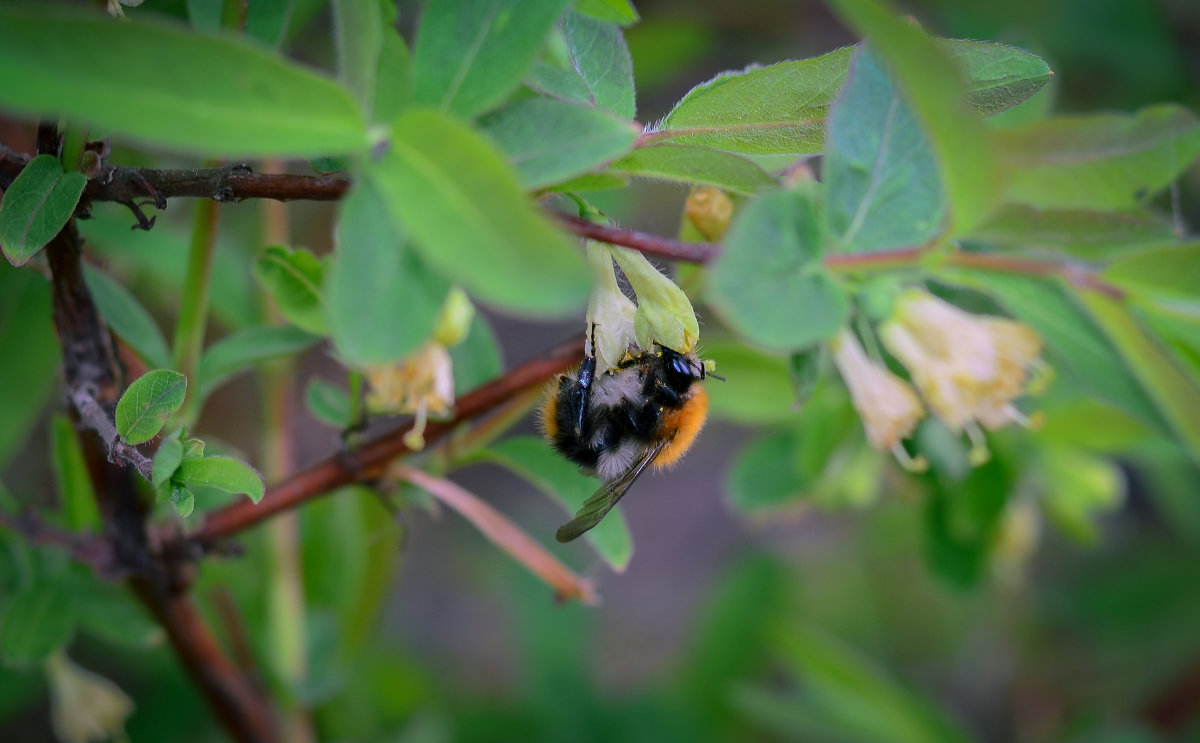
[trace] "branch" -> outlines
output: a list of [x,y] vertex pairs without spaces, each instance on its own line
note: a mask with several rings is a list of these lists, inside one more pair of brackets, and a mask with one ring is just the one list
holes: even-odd
[[670,259],[703,264],[715,258],[721,249],[716,243],[686,242],[634,230],[597,224],[582,218],[552,211],[551,213],[565,226],[577,235],[602,242],[631,248],[644,253]]
[[134,446],[121,440],[112,418],[108,412],[85,389],[73,389],[68,392],[70,401],[79,415],[81,422],[98,435],[106,448],[109,462],[123,462],[134,467],[147,482],[151,480],[153,467],[152,460]]
[[[378,477],[389,462],[412,451],[403,441],[411,427],[407,425],[383,434],[354,451],[332,456],[270,488],[258,505],[243,500],[210,513],[201,528],[191,536],[192,554],[202,553],[212,548],[217,542],[250,528],[281,512],[298,506],[344,485]],[[503,376],[479,387],[457,399],[451,420],[429,424],[423,433],[427,444],[443,437],[461,423],[489,412],[522,391],[544,383],[547,379],[576,365],[582,357],[583,341],[579,339],[567,342],[516,367]]]
[[119,562],[109,542],[103,539],[62,530],[47,524],[33,513],[12,514],[0,511],[0,525],[23,536],[28,542],[38,545],[51,545],[61,547],[67,551],[73,559],[92,568],[99,575],[112,581],[128,576],[128,570]]

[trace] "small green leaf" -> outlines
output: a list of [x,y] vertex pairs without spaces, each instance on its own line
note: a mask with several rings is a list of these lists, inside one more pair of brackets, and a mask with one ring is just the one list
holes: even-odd
[[1099,538],[1098,517],[1120,505],[1123,489],[1123,476],[1116,464],[1108,458],[1090,454],[1069,446],[1049,446],[1042,450],[1040,466],[1035,472],[1042,492],[1038,502],[1051,521],[1066,535],[1084,544],[1095,544]]
[[693,144],[745,153],[815,153],[821,151],[824,135],[824,119],[845,78],[852,49],[844,48],[813,59],[783,63],[722,74],[692,89],[653,130],[659,137],[683,144]]
[[204,350],[197,374],[198,386],[202,397],[206,397],[215,389],[236,375],[267,361],[301,352],[319,341],[318,337],[294,327],[281,325],[264,325],[245,328],[229,335]]
[[591,91],[573,68],[558,66],[544,61],[538,63],[531,69],[524,82],[531,89],[550,97],[566,102],[582,104],[590,107],[594,105]]
[[983,576],[1007,502],[1013,486],[1012,475],[1001,462],[994,458],[981,466],[971,469],[963,481],[945,485],[931,475],[928,480],[933,488],[926,509],[926,550],[931,569],[950,585],[960,588],[968,588],[976,584]]
[[368,146],[364,120],[353,98],[333,80],[290,63],[257,44],[231,37],[199,34],[179,26],[129,18],[121,22],[44,5],[0,7],[0,78],[8,82],[0,89],[0,106],[11,112],[44,119],[62,116],[76,123],[162,147],[212,156],[311,156],[358,152]]
[[1143,204],[1187,170],[1200,153],[1200,120],[1189,110],[1173,105],[1158,105],[1134,114],[1100,114],[1056,117],[997,133],[1000,150],[1013,171],[1006,199],[1040,208],[1112,210],[1128,209]]
[[1054,74],[1044,60],[1024,50],[998,43],[962,40],[935,40],[937,47],[950,58],[963,73],[968,101],[981,116],[990,117],[1023,103],[1041,91]]
[[432,111],[410,111],[395,122],[390,150],[381,160],[369,165],[364,176],[379,189],[397,225],[410,231],[421,254],[429,265],[480,299],[514,311],[535,315],[558,314],[582,305],[589,286],[588,273],[578,247],[551,226],[533,207],[497,151],[467,127]]
[[89,471],[73,424],[65,416],[57,415],[51,419],[51,450],[54,475],[65,512],[67,526],[73,531],[91,530],[99,526],[100,520]]
[[729,325],[750,341],[771,350],[797,351],[818,343],[831,335],[846,322],[850,300],[821,263],[821,218],[813,191],[775,191],[766,194],[741,209],[725,238],[725,248],[707,272],[707,295],[714,308]]
[[613,163],[610,169],[616,172],[634,176],[713,186],[741,193],[750,193],[778,185],[775,180],[752,161],[735,154],[705,147],[673,144],[668,143],[634,150],[631,154]]
[[113,332],[117,335],[150,366],[165,367],[171,365],[171,355],[160,329],[149,313],[125,287],[91,265],[85,264],[83,268],[87,284],[102,316]]
[[59,366],[60,352],[52,319],[51,291],[49,282],[33,271],[15,269],[5,261],[0,261],[0,380],[0,409],[4,423],[0,427],[0,469],[4,468],[9,459],[27,440],[33,426],[58,383],[58,375],[55,370]]
[[632,60],[621,30],[617,25],[600,21],[577,12],[566,12],[560,23],[572,66],[589,92],[589,101],[598,108],[608,110],[625,119],[633,119],[636,114],[636,106]]
[[206,445],[203,441],[197,438],[189,438],[184,440],[183,445],[183,460],[194,460],[204,458]]
[[[23,265],[60,231],[72,215],[87,181],[81,173],[65,173],[58,159],[49,155],[39,155],[29,162],[8,187],[0,204],[0,245],[9,261],[14,267]],[[0,70],[3,64],[3,51],[0,49]],[[0,103],[5,93],[0,89]]]
[[830,231],[838,251],[870,251],[925,243],[941,228],[947,206],[937,164],[929,142],[911,108],[867,45],[860,46],[852,61],[848,81],[829,114],[822,172]]
[[639,15],[629,0],[575,0],[575,10],[596,19],[626,26],[636,23],[639,19]]
[[796,418],[796,396],[787,359],[767,354],[731,340],[707,340],[699,350],[702,356],[715,362],[715,372],[726,378],[725,382],[714,380],[706,383],[712,416],[743,424],[771,423]]
[[466,340],[450,349],[456,389],[461,394],[499,377],[504,368],[503,356],[499,342],[489,322],[479,313],[475,313]]
[[[543,440],[530,436],[507,438],[482,451],[482,456],[506,468],[525,479],[544,493],[561,502],[567,513],[574,514],[601,484],[595,479],[582,474],[576,466],[560,457]],[[617,507],[596,527],[585,535],[600,556],[617,572],[625,571],[633,552],[633,544],[623,516]]]
[[157,489],[169,482],[183,460],[184,445],[181,439],[182,429],[176,429],[163,437],[153,457],[152,485]]
[[415,101],[466,118],[484,112],[506,98],[519,83],[541,49],[547,34],[566,5],[568,0],[443,0],[427,5],[417,32],[413,63]]
[[231,493],[247,495],[253,503],[259,503],[265,492],[265,486],[261,475],[249,465],[239,460],[225,456],[206,456],[199,459],[183,459],[173,478],[174,482],[189,486],[205,486]]
[[27,667],[40,661],[70,639],[75,623],[73,603],[61,585],[51,577],[42,579],[21,589],[8,600],[6,609],[0,619],[0,654],[6,664],[21,667]]
[[271,246],[264,249],[254,264],[254,275],[263,287],[271,294],[284,317],[295,326],[314,334],[323,335],[328,333],[324,303],[321,288],[324,277],[324,266],[313,254],[303,249],[294,250],[281,246]]
[[306,405],[310,413],[318,420],[334,428],[343,429],[352,424],[350,399],[346,391],[324,380],[317,378],[312,378],[309,383],[305,392]]
[[121,397],[116,410],[116,427],[124,440],[132,444],[140,444],[153,438],[182,404],[186,396],[187,380],[183,375],[171,370],[159,369],[148,372],[133,382]]
[[169,500],[172,506],[181,518],[186,518],[193,513],[195,505],[195,498],[193,492],[186,487],[176,484],[172,484]]
[[383,45],[383,20],[379,3],[368,0],[334,0],[332,4],[335,44],[337,53],[339,77],[345,85],[356,97],[365,111],[370,113],[377,91],[376,80],[381,64],[380,56]]
[[292,0],[260,0],[249,4],[245,8],[245,32],[247,36],[258,39],[270,47],[278,47],[284,39],[292,11]]
[[798,446],[795,432],[789,430],[769,433],[756,439],[741,449],[735,457],[728,476],[727,485],[730,499],[734,506],[748,513],[775,509],[802,496],[808,483],[799,473],[795,463]]
[[517,101],[485,117],[480,123],[486,134],[504,150],[526,189],[537,189],[581,175],[630,151],[640,131],[630,122],[589,107],[542,98],[532,98]]
[[336,230],[336,250],[327,279],[329,323],[335,348],[344,362],[355,367],[385,364],[398,361],[429,339],[436,317],[450,283],[428,268],[402,229],[398,229],[379,188],[370,181],[357,182],[341,204]]

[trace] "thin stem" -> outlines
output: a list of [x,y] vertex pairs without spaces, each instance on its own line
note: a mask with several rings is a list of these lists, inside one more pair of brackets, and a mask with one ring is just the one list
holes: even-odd
[[[173,343],[173,361],[175,369],[187,377],[191,388],[189,401],[198,399],[196,374],[199,358],[203,345],[208,309],[209,291],[218,220],[218,205],[212,201],[199,201],[196,206],[192,235],[179,313]],[[189,405],[185,421],[193,418],[196,412],[193,405]]]

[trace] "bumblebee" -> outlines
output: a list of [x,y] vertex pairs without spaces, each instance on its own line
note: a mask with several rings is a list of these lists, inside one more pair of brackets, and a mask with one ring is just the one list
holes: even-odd
[[556,386],[552,383],[541,409],[540,424],[544,436],[558,452],[605,483],[584,504],[571,521],[557,530],[556,540],[569,543],[597,525],[616,504],[647,467],[664,468],[676,462],[688,451],[705,422],[709,398],[700,382],[707,376],[704,364],[693,353],[683,354],[657,344],[653,350],[632,349],[615,369],[597,373],[595,356],[590,351],[577,371],[559,376]]

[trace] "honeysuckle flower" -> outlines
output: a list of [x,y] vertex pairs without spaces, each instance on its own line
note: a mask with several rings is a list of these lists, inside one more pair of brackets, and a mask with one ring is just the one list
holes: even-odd
[[850,392],[852,402],[862,421],[868,441],[872,447],[881,450],[890,450],[903,465],[911,469],[924,469],[924,460],[910,458],[901,445],[901,440],[911,434],[917,424],[924,416],[924,409],[916,393],[909,384],[869,358],[853,334],[844,328],[829,344],[833,359]]
[[608,246],[608,250],[629,280],[637,299],[634,321],[634,329],[637,342],[643,348],[650,349],[656,343],[681,353],[694,351],[699,335],[698,322],[693,308],[686,294],[669,278],[657,270],[641,253],[628,249]]
[[48,657],[43,663],[49,684],[51,707],[51,723],[56,737],[64,743],[88,743],[124,737],[124,723],[134,709],[133,701],[111,681],[73,663],[60,649]]
[[721,190],[713,187],[697,187],[691,192],[685,204],[685,213],[688,219],[708,241],[719,242],[727,230],[733,215],[734,205],[730,197]]
[[890,352],[904,364],[931,410],[954,432],[967,432],[974,445],[972,459],[977,463],[988,457],[979,426],[993,430],[1014,422],[1030,424],[1012,402],[1027,391],[1029,372],[1040,367],[1041,340],[1031,328],[1012,320],[971,314],[922,290],[912,289],[904,292],[897,302],[894,316],[880,327],[880,337]]
[[123,6],[134,7],[140,6],[145,0],[108,0],[107,5],[107,10],[109,14],[115,17],[124,17]]
[[596,356],[600,370],[614,369],[626,354],[629,347],[637,343],[634,327],[635,305],[621,290],[616,279],[612,255],[603,244],[593,242],[587,245],[587,259],[593,275],[593,288],[586,314],[589,350]]
[[452,361],[447,348],[436,341],[430,341],[399,363],[369,368],[366,373],[370,389],[366,401],[368,410],[378,413],[411,414],[415,417],[413,428],[405,435],[404,443],[413,449],[421,449],[424,445],[423,432],[429,417],[448,417],[451,413],[455,395]]

